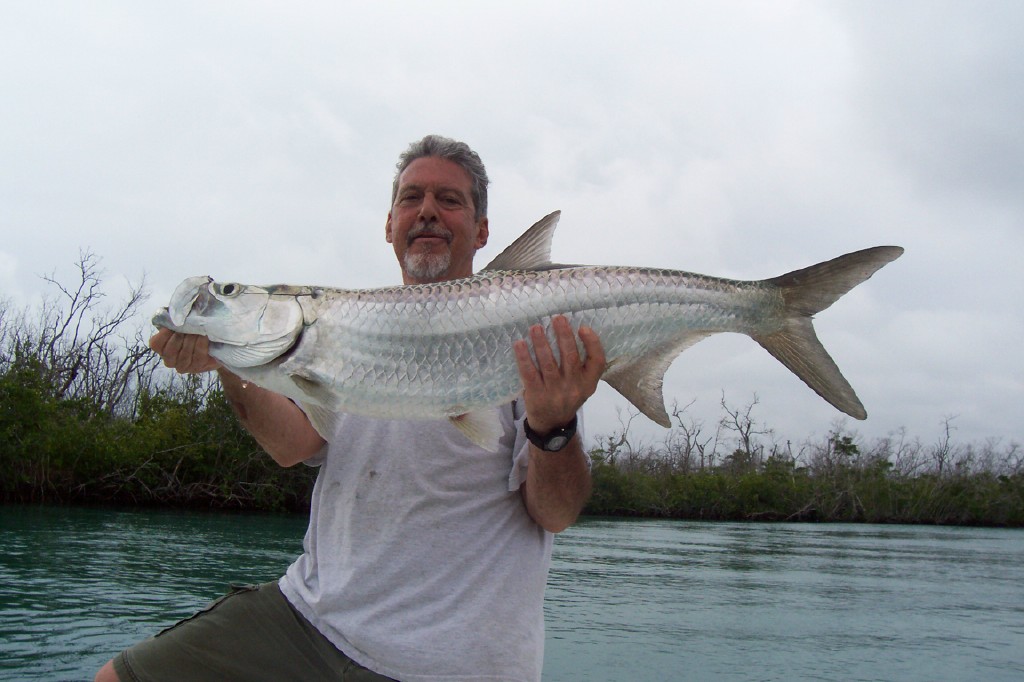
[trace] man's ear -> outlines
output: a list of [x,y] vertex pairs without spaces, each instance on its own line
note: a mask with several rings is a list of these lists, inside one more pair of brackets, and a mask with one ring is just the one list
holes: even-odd
[[478,230],[475,244],[475,248],[478,250],[486,245],[489,237],[489,225],[488,220],[485,216],[478,224]]
[[392,216],[390,212],[389,212],[387,217],[385,229],[386,243],[393,243],[392,228]]

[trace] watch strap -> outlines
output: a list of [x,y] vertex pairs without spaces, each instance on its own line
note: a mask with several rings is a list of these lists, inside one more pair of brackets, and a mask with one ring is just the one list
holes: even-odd
[[565,426],[553,429],[548,433],[544,435],[540,435],[530,427],[528,420],[524,420],[524,431],[526,436],[531,443],[542,450],[550,452],[556,452],[565,448],[576,433],[577,429],[577,418],[575,415],[572,420]]

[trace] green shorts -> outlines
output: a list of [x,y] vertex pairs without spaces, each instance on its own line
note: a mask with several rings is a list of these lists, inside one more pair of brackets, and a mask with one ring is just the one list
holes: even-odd
[[197,682],[255,681],[264,680],[271,682],[324,680],[354,682],[382,682],[390,679],[360,666],[335,647],[290,605],[275,582],[235,589],[201,611],[156,635],[129,648],[113,659],[114,668],[122,682],[192,681]]

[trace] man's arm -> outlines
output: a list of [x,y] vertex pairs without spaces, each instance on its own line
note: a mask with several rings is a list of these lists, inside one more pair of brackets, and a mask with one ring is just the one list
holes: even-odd
[[[513,346],[524,387],[523,394],[527,420],[533,430],[542,435],[570,423],[584,403],[594,392],[606,366],[604,352],[597,334],[588,327],[581,327],[578,333],[586,354],[586,361],[581,360],[572,326],[564,316],[556,316],[552,322],[561,362],[556,360],[541,326],[536,324],[530,331],[530,337],[537,360],[534,364],[525,340],[519,340]],[[591,478],[581,439],[577,433],[565,448],[557,452],[544,452],[531,443],[527,476],[522,492],[527,511],[536,522],[547,530],[556,533],[566,528],[576,520],[591,492]]]
[[325,442],[312,426],[305,414],[288,398],[245,382],[239,377],[223,367],[209,355],[209,340],[204,336],[180,334],[162,328],[149,340],[149,345],[162,359],[165,365],[181,373],[194,373],[217,370],[225,395],[242,425],[280,466],[288,467],[310,458],[320,450]]

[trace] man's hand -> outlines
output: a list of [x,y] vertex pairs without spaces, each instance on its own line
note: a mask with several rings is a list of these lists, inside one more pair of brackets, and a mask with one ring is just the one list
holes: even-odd
[[209,341],[206,336],[177,333],[165,328],[161,328],[149,339],[149,347],[161,357],[165,366],[174,369],[180,374],[205,372],[220,368],[220,363],[209,355]]
[[597,334],[590,327],[582,326],[578,332],[585,351],[586,359],[581,359],[574,332],[568,320],[560,314],[551,320],[559,352],[560,362],[556,358],[540,324],[530,328],[530,337],[536,358],[536,364],[531,357],[526,340],[517,340],[513,346],[521,379],[524,387],[523,397],[530,426],[538,433],[543,434],[570,422],[587,399],[593,394],[606,367],[604,351]]

